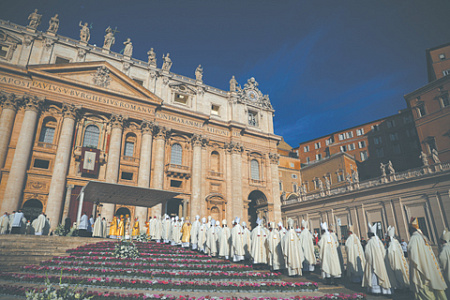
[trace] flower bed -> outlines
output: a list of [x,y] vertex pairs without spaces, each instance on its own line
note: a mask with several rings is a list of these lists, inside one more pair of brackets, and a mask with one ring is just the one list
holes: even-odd
[[104,256],[98,253],[92,253],[93,256],[88,255],[86,256],[64,256],[54,257],[53,259],[69,261],[84,261],[82,260],[99,261],[117,262],[128,261],[133,261],[159,263],[179,263],[202,264],[210,264],[227,265],[231,263],[225,260],[217,259],[211,259],[211,258],[207,260],[203,259],[187,258],[176,258],[170,257],[164,258],[145,257],[145,254],[141,253],[141,257],[135,258],[125,258],[121,259],[113,256]]
[[162,291],[167,290],[198,291],[204,291],[213,289],[216,291],[233,291],[237,292],[254,291],[296,292],[309,291],[316,291],[318,286],[317,283],[309,282],[301,282],[297,283],[287,282],[266,282],[262,283],[232,282],[209,282],[187,281],[156,280],[113,279],[106,277],[84,277],[62,276],[46,276],[31,274],[0,273],[0,279],[7,281],[10,280],[23,282],[44,283],[47,279],[52,283],[58,283],[62,281],[69,284],[73,284],[77,285],[82,284],[89,287],[98,287],[121,288],[131,289],[154,290]]
[[100,276],[117,276],[134,277],[158,279],[163,279],[167,278],[174,279],[178,279],[215,280],[259,280],[278,280],[282,273],[274,272],[253,272],[243,273],[241,272],[193,271],[182,272],[178,271],[154,271],[139,269],[121,269],[99,268],[62,267],[36,266],[24,266],[23,270],[30,273],[61,274],[79,275]]

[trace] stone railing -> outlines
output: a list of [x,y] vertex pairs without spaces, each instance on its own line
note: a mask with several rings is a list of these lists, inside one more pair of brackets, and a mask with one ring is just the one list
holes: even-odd
[[130,156],[123,156],[120,158],[124,161],[131,162],[139,162],[139,158]]
[[166,167],[166,172],[168,176],[170,176],[178,178],[189,178],[191,175],[190,167],[181,165],[171,164],[167,164]]
[[57,149],[57,146],[55,144],[43,142],[37,142],[36,145],[36,147],[48,149],[55,150]]
[[343,187],[335,188],[328,191],[325,190],[321,191],[315,191],[299,197],[283,201],[282,204],[287,205],[326,197],[345,193],[355,191],[366,189],[391,183],[424,176],[441,172],[446,172],[450,171],[450,163],[438,164],[424,166],[393,174],[389,174],[361,182],[353,182]]

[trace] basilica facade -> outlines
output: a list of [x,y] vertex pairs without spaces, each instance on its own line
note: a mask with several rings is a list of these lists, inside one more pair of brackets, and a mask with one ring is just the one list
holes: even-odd
[[[172,62],[168,54],[164,55],[162,65],[158,67],[154,50],[150,49],[147,63],[133,58],[133,47],[130,40],[125,41],[123,55],[109,50],[114,42],[114,31],[107,27],[102,48],[89,44],[90,34],[86,24],[80,23],[80,40],[57,35],[59,24],[58,16],[51,18],[48,30],[40,31],[40,15],[35,12],[30,15],[28,27],[0,20],[0,78],[1,104],[0,127],[0,210],[9,212],[22,208],[30,214],[35,210],[44,210],[54,228],[67,216],[75,220],[80,190],[91,180],[125,185],[180,192],[178,198],[150,208],[104,203],[99,198],[97,211],[109,220],[118,213],[139,217],[142,223],[150,216],[166,214],[193,218],[197,215],[210,216],[217,220],[227,219],[229,223],[235,216],[254,223],[257,217],[280,221],[281,216],[277,144],[281,138],[273,133],[273,109],[268,96],[261,92],[255,79],[251,78],[241,87],[233,77],[230,81],[230,89],[226,91],[206,85],[203,81],[203,68],[199,65],[192,79],[171,72]],[[84,209],[90,214],[93,205],[86,201]]]

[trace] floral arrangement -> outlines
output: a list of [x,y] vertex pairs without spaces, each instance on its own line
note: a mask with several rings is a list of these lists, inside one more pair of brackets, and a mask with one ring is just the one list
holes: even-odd
[[58,236],[62,236],[66,235],[65,228],[64,229],[64,224],[60,223],[57,227],[53,232],[54,234]]
[[86,288],[82,291],[76,291],[77,287],[71,288],[66,284],[61,283],[61,275],[59,285],[59,289],[56,289],[50,282],[48,278],[45,281],[45,289],[30,289],[25,292],[26,299],[29,300],[73,300],[78,299],[87,300],[92,298],[94,296],[86,297]]
[[136,237],[136,241],[141,242],[149,242],[149,240],[148,236],[144,233],[140,234],[140,235]]
[[120,240],[115,246],[114,253],[114,257],[122,259],[126,258],[130,258],[134,259],[139,257],[139,252],[137,248],[133,242],[132,241]]

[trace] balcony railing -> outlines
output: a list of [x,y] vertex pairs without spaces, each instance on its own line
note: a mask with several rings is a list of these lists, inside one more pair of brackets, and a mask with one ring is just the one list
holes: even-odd
[[168,176],[170,176],[180,178],[188,178],[191,176],[190,167],[181,165],[171,164],[167,164],[166,167],[166,172]]
[[122,156],[122,160],[124,161],[131,162],[138,162],[139,160],[139,158],[130,156]]
[[48,149],[56,150],[57,146],[54,144],[43,142],[37,142],[36,145],[38,147]]

